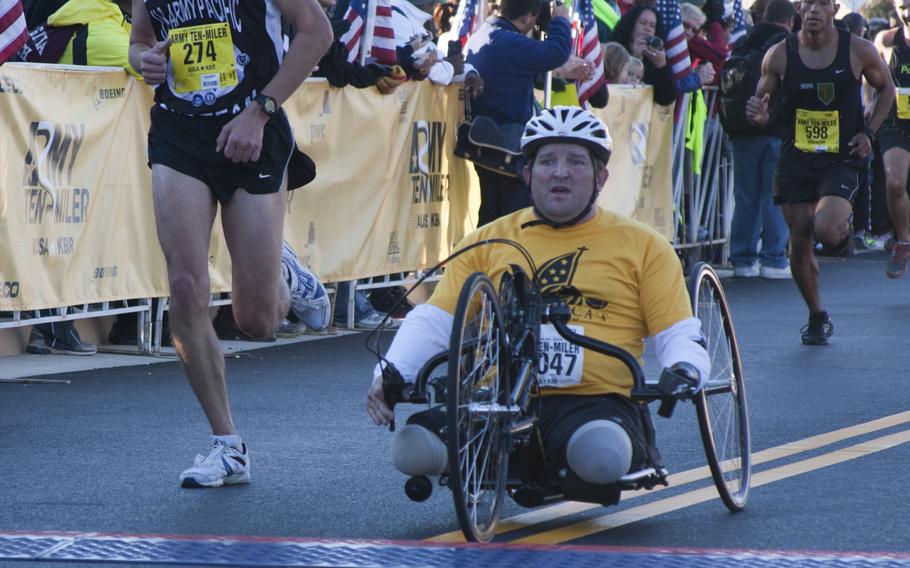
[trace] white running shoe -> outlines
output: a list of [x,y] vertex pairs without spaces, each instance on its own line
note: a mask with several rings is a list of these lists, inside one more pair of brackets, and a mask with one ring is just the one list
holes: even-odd
[[793,278],[790,267],[789,265],[780,268],[761,265],[760,270],[760,277],[764,279],[791,279]]
[[291,300],[291,308],[300,320],[309,328],[315,331],[322,331],[328,328],[331,321],[331,305],[324,286],[314,274],[299,262],[299,258],[291,246],[285,240],[282,247],[281,259],[286,280],[289,284]]
[[738,266],[734,266],[734,272],[733,270],[734,277],[739,278],[754,278],[759,276],[760,272],[759,266],[757,262],[748,265]]
[[210,488],[225,485],[244,484],[250,482],[250,461],[245,443],[240,450],[215,440],[212,448],[207,456],[197,455],[195,459],[194,466],[184,471],[180,476],[181,486],[185,488]]

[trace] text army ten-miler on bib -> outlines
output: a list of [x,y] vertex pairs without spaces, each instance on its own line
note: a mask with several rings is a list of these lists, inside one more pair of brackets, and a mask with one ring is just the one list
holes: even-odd
[[174,88],[175,93],[183,93],[224,88],[236,85],[238,82],[232,37],[228,23],[213,23],[174,29],[168,34],[173,43],[169,49],[171,63],[173,68]]
[[[584,365],[584,349],[562,338],[551,324],[545,324],[540,327],[538,372],[538,382],[540,387],[567,387],[580,384]],[[579,325],[569,325],[571,330],[580,335],[584,335],[584,327]]]
[[815,111],[797,108],[796,112],[795,135],[795,146],[800,150],[811,153],[839,153],[839,117],[837,111]]

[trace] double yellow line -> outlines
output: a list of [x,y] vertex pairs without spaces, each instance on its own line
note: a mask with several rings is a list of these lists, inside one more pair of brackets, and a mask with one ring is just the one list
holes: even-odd
[[[719,496],[713,485],[668,498],[539,533],[509,542],[527,544],[558,544],[708,501]],[[903,430],[806,459],[759,472],[753,472],[751,486],[756,487],[875,453],[910,441],[910,430]],[[768,449],[751,455],[753,466],[811,451],[846,440],[910,422],[910,411],[907,411]],[[502,520],[497,527],[497,535],[508,533],[594,509],[601,505],[575,502],[564,502]],[[674,487],[710,478],[710,469],[705,466],[671,475],[670,480]],[[462,532],[455,531],[428,538],[433,542],[464,542]],[[642,490],[624,493],[622,502],[662,490],[664,486],[658,486],[651,490]]]

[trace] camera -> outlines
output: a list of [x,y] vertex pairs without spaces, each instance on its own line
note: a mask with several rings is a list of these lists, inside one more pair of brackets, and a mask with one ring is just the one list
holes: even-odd
[[646,43],[647,47],[653,50],[658,51],[663,49],[663,41],[660,37],[656,36],[652,36],[646,39]]

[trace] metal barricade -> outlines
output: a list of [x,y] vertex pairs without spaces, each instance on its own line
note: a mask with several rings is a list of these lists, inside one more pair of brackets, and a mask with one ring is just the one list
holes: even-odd
[[[673,143],[674,215],[677,229],[674,247],[684,253],[689,260],[703,260],[718,264],[726,264],[729,252],[729,242],[733,205],[732,193],[733,185],[731,152],[728,138],[723,130],[716,112],[717,87],[707,87],[702,90],[707,111],[701,145],[698,152],[686,148],[688,119],[692,111],[693,99],[699,93],[688,93],[680,98],[680,107],[674,129]],[[700,155],[700,172],[693,161]]]

